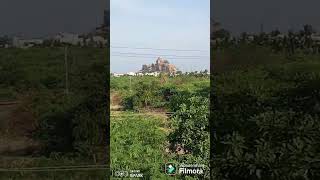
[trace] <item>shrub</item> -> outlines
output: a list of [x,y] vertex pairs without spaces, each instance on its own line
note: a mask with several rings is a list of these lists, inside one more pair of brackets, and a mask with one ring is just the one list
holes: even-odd
[[[209,99],[204,97],[195,96],[184,99],[180,99],[180,105],[175,108],[175,112],[172,118],[171,117],[172,122],[171,124],[173,132],[169,136],[169,141],[173,149],[176,145],[180,145],[187,153],[184,157],[178,157],[178,161],[181,163],[188,163],[209,165],[209,153],[210,149],[209,142],[210,141],[209,134]],[[208,174],[205,175],[208,176]]]

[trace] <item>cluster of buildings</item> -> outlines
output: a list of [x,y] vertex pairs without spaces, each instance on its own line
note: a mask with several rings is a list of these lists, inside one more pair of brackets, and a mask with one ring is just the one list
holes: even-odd
[[62,32],[55,35],[42,38],[22,38],[24,37],[1,38],[0,43],[0,48],[27,48],[37,46],[53,46],[66,45],[64,44],[75,46],[79,46],[84,47],[82,46],[99,47],[106,47],[109,43],[107,38],[109,30],[109,11],[105,10],[104,13],[104,20],[101,26],[97,27],[91,32],[82,34],[68,33]]
[[167,74],[170,76],[176,76],[184,74],[187,75],[196,75],[205,76],[210,75],[210,72],[208,70],[191,72],[187,72],[183,73],[176,68],[175,65],[169,63],[169,61],[163,58],[159,57],[156,61],[157,62],[148,65],[146,64],[142,65],[142,69],[141,70],[137,72],[119,73],[111,73],[111,76],[115,77],[128,76],[158,76],[162,73]]
[[62,45],[66,44],[75,46],[79,46],[84,47],[82,46],[102,47],[106,47],[108,44],[108,40],[105,38],[101,36],[92,34],[87,35],[83,35],[68,33],[58,33],[58,34],[52,37],[40,38],[30,39],[26,39],[17,37],[13,37],[11,41],[10,40],[8,44],[4,45],[4,47],[9,48],[9,47],[22,48],[28,48],[36,46],[55,46]]
[[169,76],[173,76],[177,74],[177,69],[175,66],[175,65],[169,63],[169,61],[163,58],[159,57],[158,58],[155,63],[149,64],[150,65],[146,64],[142,65],[142,69],[140,71],[136,72],[130,72],[123,74],[113,73],[112,75],[116,77],[125,76],[146,76],[144,75],[151,76],[158,76],[162,73],[165,73],[171,75]]
[[136,72],[130,72],[126,73],[112,73],[111,75],[115,77],[128,76],[154,76],[156,77],[160,75],[160,72],[152,72],[148,73]]
[[[137,73],[133,72],[129,72],[127,73],[111,73],[111,76],[115,77],[128,76],[154,76],[156,77],[160,75],[162,73],[160,72],[152,72],[148,73],[136,72]],[[186,72],[183,74],[188,75],[210,75],[210,72],[207,70],[202,71],[198,72],[199,71],[191,72]],[[177,76],[182,74],[183,73],[178,73],[174,75],[171,76]]]

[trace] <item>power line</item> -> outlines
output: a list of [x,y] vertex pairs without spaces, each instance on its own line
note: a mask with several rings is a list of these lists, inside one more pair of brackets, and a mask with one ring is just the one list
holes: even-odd
[[[134,58],[146,58],[150,59],[151,58],[156,58],[160,56],[146,56],[130,55],[115,54],[111,54],[111,56],[123,57]],[[184,57],[165,57],[172,60],[198,60],[203,58],[201,57],[187,58],[188,57],[182,58]]]
[[169,57],[167,56],[174,57],[189,58],[196,58],[207,57],[207,58],[210,56],[198,56],[200,55],[195,56],[187,55],[189,56],[177,55],[159,54],[148,54],[142,53],[126,52],[112,52],[112,54],[117,53],[115,54],[128,55],[137,55],[141,56],[139,55],[144,56],[162,56]]
[[121,46],[110,46],[111,48],[120,49],[132,49],[147,50],[165,51],[180,51],[184,52],[182,51],[189,52],[208,52],[207,50],[191,49],[172,49],[162,48],[158,48],[142,47],[137,47]]

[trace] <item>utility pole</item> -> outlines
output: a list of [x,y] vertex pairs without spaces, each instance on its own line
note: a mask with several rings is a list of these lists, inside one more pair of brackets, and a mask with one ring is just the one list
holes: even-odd
[[68,58],[67,54],[68,50],[66,45],[65,48],[65,90],[67,97],[69,93],[69,84],[68,80],[69,82],[68,73],[68,61],[67,57]]
[[132,88],[131,84],[132,86],[132,81],[131,83],[132,79],[132,77],[130,75],[130,93],[132,90],[131,86]]

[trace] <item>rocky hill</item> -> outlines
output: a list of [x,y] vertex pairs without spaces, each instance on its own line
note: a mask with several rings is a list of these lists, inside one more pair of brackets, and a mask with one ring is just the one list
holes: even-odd
[[169,63],[169,61],[160,57],[156,60],[156,63],[148,64],[150,65],[144,64],[141,69],[140,72],[145,73],[159,72],[163,72],[171,74],[175,74],[177,71],[177,67],[176,69],[175,65]]

